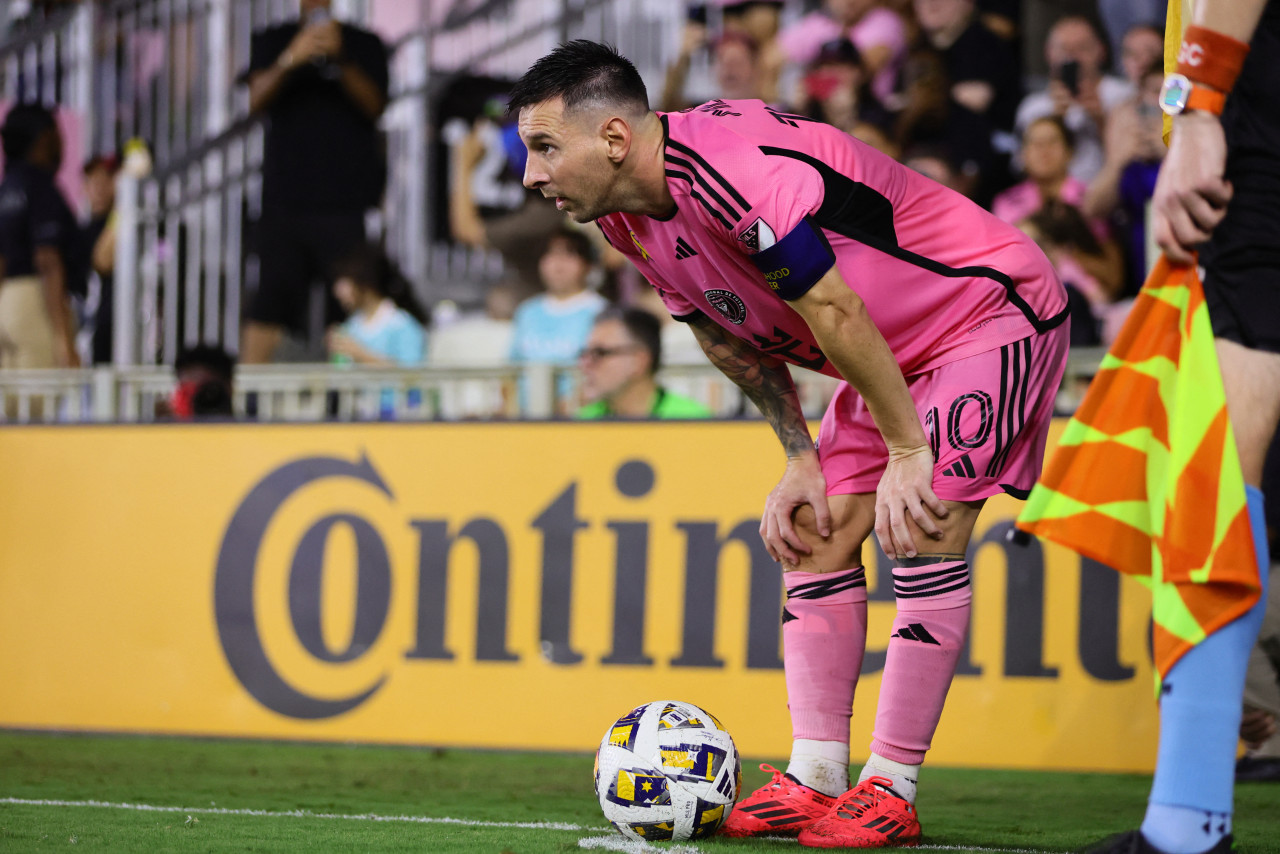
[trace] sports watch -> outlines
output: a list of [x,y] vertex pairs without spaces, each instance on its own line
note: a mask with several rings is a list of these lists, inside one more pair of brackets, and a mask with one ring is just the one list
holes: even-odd
[[1221,115],[1226,99],[1225,94],[1211,88],[1194,83],[1185,74],[1171,73],[1165,78],[1159,97],[1160,106],[1163,112],[1171,116],[1175,116],[1187,110],[1201,110],[1216,115]]

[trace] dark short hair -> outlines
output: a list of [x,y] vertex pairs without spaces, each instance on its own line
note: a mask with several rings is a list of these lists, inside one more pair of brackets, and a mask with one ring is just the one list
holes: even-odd
[[1062,137],[1066,146],[1070,151],[1074,152],[1076,148],[1076,135],[1062,117],[1052,114],[1037,118],[1029,122],[1023,133],[1023,142],[1031,127],[1038,124],[1051,124],[1056,128]]
[[632,62],[623,56],[611,45],[579,39],[562,44],[533,64],[511,90],[507,110],[509,115],[517,115],[524,108],[558,98],[563,100],[566,113],[593,103],[604,103],[628,107],[637,112],[648,112],[649,106],[646,88],[640,75]]
[[200,344],[181,350],[175,358],[174,371],[179,374],[190,369],[201,368],[207,370],[228,383],[232,382],[236,360],[223,348],[215,345]]
[[31,148],[42,134],[51,129],[57,130],[56,116],[52,110],[42,105],[34,103],[20,103],[10,109],[0,130],[0,137],[3,141],[3,151],[5,159],[12,162],[24,161],[28,158]]
[[630,337],[650,354],[649,376],[657,373],[661,366],[662,347],[661,342],[661,322],[654,314],[639,308],[614,306],[604,309],[595,319],[595,324],[610,321],[620,322],[626,329]]
[[596,259],[595,249],[586,233],[579,229],[561,228],[552,233],[547,239],[543,249],[543,254],[549,251],[552,245],[556,243],[564,243],[568,249],[589,265],[594,264]]

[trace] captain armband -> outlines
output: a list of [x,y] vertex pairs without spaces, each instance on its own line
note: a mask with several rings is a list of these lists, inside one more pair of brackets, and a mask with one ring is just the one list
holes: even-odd
[[807,217],[773,245],[751,256],[752,261],[762,273],[770,289],[783,300],[795,300],[807,293],[834,265],[835,255],[821,229]]

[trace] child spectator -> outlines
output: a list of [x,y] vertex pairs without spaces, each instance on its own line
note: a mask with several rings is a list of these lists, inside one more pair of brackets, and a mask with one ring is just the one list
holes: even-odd
[[554,234],[548,241],[539,263],[539,270],[545,293],[528,299],[515,312],[511,360],[522,364],[532,362],[571,364],[584,344],[596,316],[607,304],[599,294],[588,289],[587,281],[594,259],[590,239],[580,231],[565,229]]
[[335,298],[349,317],[343,324],[328,331],[326,343],[332,362],[369,365],[411,365],[421,363],[425,352],[427,316],[410,293],[408,284],[380,251],[367,246],[335,266],[333,290]]

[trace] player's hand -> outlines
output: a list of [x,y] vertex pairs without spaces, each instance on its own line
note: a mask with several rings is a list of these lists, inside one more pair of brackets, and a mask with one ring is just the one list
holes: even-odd
[[934,462],[932,450],[927,446],[890,452],[890,458],[877,490],[875,532],[883,551],[892,558],[897,556],[914,557],[918,554],[907,520],[908,515],[928,536],[940,540],[943,533],[935,520],[947,517],[949,511],[932,489]]
[[1243,713],[1240,728],[1240,737],[1250,749],[1259,747],[1277,732],[1277,723],[1274,715],[1264,710],[1246,707]]
[[826,484],[816,452],[801,456],[789,458],[783,477],[767,497],[760,527],[760,534],[768,552],[774,560],[794,565],[799,563],[801,555],[812,554],[812,547],[802,541],[792,524],[795,510],[807,503],[813,508],[816,526],[821,537],[829,537],[831,532],[831,516],[826,494]]
[[1230,184],[1224,178],[1226,154],[1225,136],[1217,117],[1203,111],[1193,110],[1177,116],[1174,121],[1171,145],[1160,170],[1153,201],[1155,215],[1154,234],[1157,243],[1174,264],[1191,264],[1195,247],[1208,240],[1212,231],[1224,217],[1233,192]]

